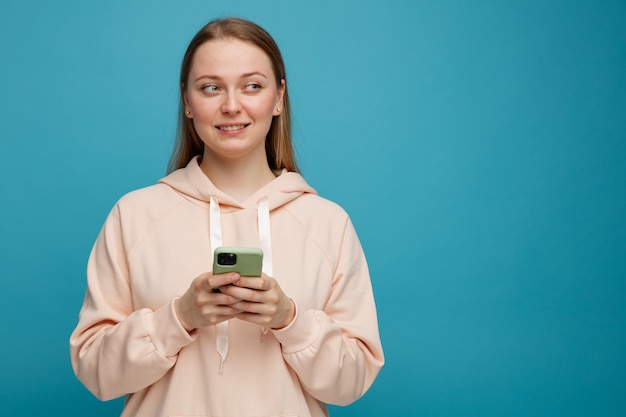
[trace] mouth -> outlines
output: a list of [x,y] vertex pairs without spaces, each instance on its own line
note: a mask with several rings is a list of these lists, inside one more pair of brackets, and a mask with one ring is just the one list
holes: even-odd
[[248,124],[237,124],[235,125],[220,125],[216,126],[217,129],[223,131],[236,131],[241,130],[250,125]]

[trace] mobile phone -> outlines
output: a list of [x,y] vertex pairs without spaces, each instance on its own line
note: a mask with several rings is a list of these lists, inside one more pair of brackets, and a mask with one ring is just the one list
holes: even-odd
[[257,277],[262,275],[262,265],[263,253],[261,249],[256,247],[228,246],[222,246],[215,249],[213,263],[213,274],[221,274],[229,272],[236,272],[245,277]]

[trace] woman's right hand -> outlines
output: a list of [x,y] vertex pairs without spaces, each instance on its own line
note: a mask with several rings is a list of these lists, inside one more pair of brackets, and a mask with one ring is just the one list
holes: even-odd
[[240,300],[230,295],[224,294],[213,289],[232,284],[238,281],[240,277],[238,273],[229,273],[214,275],[210,272],[202,274],[193,280],[190,286],[184,294],[179,298],[175,300],[174,307],[179,320],[185,329],[190,332],[197,328],[214,325],[231,318],[241,312],[230,305],[240,301]]

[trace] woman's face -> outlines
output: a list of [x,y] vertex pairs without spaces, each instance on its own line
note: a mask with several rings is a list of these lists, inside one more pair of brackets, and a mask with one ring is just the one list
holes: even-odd
[[256,45],[236,39],[220,39],[207,42],[197,48],[192,61],[187,84],[183,94],[186,116],[192,120],[198,134],[205,146],[205,155],[211,158],[230,159],[248,157],[266,158],[265,149],[265,139],[271,125],[273,116],[279,115],[282,110],[282,101],[284,90],[284,81],[277,85],[274,72],[269,57]]

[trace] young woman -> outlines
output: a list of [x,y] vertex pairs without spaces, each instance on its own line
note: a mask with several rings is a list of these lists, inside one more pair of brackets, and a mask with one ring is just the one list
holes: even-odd
[[[122,416],[327,416],[327,403],[346,405],[358,399],[369,389],[384,362],[371,283],[363,251],[347,214],[337,205],[318,196],[299,174],[291,145],[289,104],[285,71],[280,51],[268,33],[252,22],[239,19],[226,19],[209,22],[192,40],[183,59],[180,78],[181,98],[178,140],[168,175],[155,185],[127,194],[112,209],[94,246],[88,264],[88,286],[77,326],[70,338],[71,361],[76,375],[95,396],[104,400],[126,395]],[[213,251],[221,245],[257,247],[263,249],[263,272],[260,277],[242,277],[236,273],[212,274]]]

